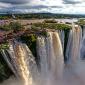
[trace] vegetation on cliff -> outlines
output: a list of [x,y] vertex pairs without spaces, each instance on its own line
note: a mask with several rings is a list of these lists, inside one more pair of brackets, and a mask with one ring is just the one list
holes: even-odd
[[79,25],[81,26],[85,26],[85,19],[80,19],[78,22]]
[[10,28],[15,31],[19,31],[23,29],[23,25],[22,27],[21,23],[17,22],[11,22],[9,25]]
[[15,30],[13,31],[18,31],[23,29],[23,25],[22,27],[21,23],[17,22],[9,22],[11,23],[7,24],[0,25],[0,30],[6,31]]
[[5,50],[9,48],[9,44],[7,42],[5,43],[0,44],[0,51]]
[[72,27],[66,24],[56,23],[36,23],[32,24],[32,29],[36,29],[34,30],[39,29],[37,30],[44,29],[51,29],[60,30],[71,29]]

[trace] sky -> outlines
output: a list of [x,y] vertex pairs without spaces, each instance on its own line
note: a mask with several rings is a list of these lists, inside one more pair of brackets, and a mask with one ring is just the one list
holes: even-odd
[[85,0],[0,0],[0,13],[48,13],[46,12],[55,13],[70,14],[85,14]]

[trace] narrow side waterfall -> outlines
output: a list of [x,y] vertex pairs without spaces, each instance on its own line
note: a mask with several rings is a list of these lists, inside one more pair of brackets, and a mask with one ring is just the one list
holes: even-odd
[[67,61],[72,65],[73,63],[73,65],[77,63],[78,60],[79,62],[80,52],[80,47],[82,35],[81,29],[77,26],[75,27],[73,27],[72,30],[70,30],[69,38],[66,51],[66,56],[67,56],[69,60]]
[[8,57],[6,51],[2,50],[1,53],[4,59],[7,63],[9,67],[17,78],[19,78],[19,76],[17,72],[15,67],[14,66],[12,61],[9,56]]
[[43,76],[47,75],[48,71],[48,63],[46,49],[46,45],[45,38],[42,36],[41,36],[37,38],[37,54],[40,59],[40,69],[41,73],[45,74]]
[[[72,35],[72,31],[71,29],[69,34],[67,46],[65,56],[67,57],[67,61],[68,63],[71,57],[71,53],[72,45],[72,38],[73,40]],[[70,48],[70,49],[69,50],[69,48]]]
[[82,33],[80,27],[75,27],[75,29],[73,29],[73,42],[72,55],[72,59],[73,63],[75,63],[80,60],[80,48],[82,36]]
[[40,61],[39,60],[40,66],[40,75],[41,81],[40,79],[41,83],[40,85],[44,85],[42,84],[46,85],[50,85],[48,84],[49,80],[49,68],[48,59],[46,51],[46,44],[45,39],[46,41],[45,37],[41,36],[40,35],[37,39],[37,56],[39,57]]
[[65,35],[65,34],[64,30],[59,30],[58,32],[60,37],[63,49],[64,51],[64,45],[65,39],[64,41]]
[[[58,32],[53,32],[52,38],[53,44],[52,42],[53,46],[54,54],[54,59],[53,57],[51,58],[52,66],[52,70],[54,70],[53,73],[54,71],[54,75],[58,76],[61,76],[63,71],[64,63],[64,59],[62,46],[59,35],[58,36]],[[56,75],[56,74],[57,74],[58,75]]]

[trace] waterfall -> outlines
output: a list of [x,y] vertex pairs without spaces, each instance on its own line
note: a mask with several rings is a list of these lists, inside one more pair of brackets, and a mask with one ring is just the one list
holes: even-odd
[[12,61],[8,55],[7,57],[7,54],[5,50],[2,50],[1,53],[4,59],[7,63],[9,67],[18,79],[19,76],[17,72],[15,67],[14,66]]
[[60,37],[63,49],[64,51],[64,42],[65,34],[64,30],[59,30],[58,32]]
[[[60,77],[62,75],[63,67],[64,67],[64,56],[63,56],[63,49],[62,49],[62,45],[61,45],[60,37],[59,37],[58,32],[53,32],[53,34],[52,34],[52,46],[53,46],[53,51],[54,53],[53,53],[55,55],[51,56],[51,64],[52,66],[51,67],[52,68],[52,72],[54,72],[54,75],[56,75],[56,77]],[[57,74],[57,75],[56,74]]]
[[[67,61],[68,63],[71,57],[71,53],[72,45],[72,31],[71,29],[69,34],[67,46],[65,56],[67,57]],[[70,49],[69,50],[69,48],[70,48]]]
[[[42,36],[41,36],[37,38],[37,50],[38,56],[40,59],[40,64],[41,74],[42,72],[45,73],[45,76],[48,72],[48,63],[47,59],[46,46],[45,38]],[[44,75],[43,74],[43,76],[44,76]]]
[[85,26],[83,26],[81,27],[82,31],[82,39],[85,35]]
[[[45,39],[46,41],[45,37],[41,36],[40,35],[37,39],[37,56],[39,57],[40,61],[39,60],[40,66],[40,72],[41,84],[39,85],[46,84],[44,85],[49,85],[48,83],[49,81],[48,82],[49,78],[48,76],[49,74],[49,69],[48,64],[49,66],[48,61],[48,59],[46,51],[46,44]],[[43,82],[44,82],[44,83],[43,84]]]
[[80,55],[81,59],[85,59],[85,33],[83,37],[82,37],[80,50]]
[[[14,41],[9,43],[9,49],[5,50],[2,50],[1,52],[5,60],[10,68],[13,72],[17,78],[18,79],[19,79],[23,82],[22,85],[56,85],[69,85],[67,84],[74,85],[81,85],[79,82],[84,81],[85,76],[84,73],[85,72],[84,69],[85,69],[84,67],[85,63],[78,62],[80,59],[80,57],[84,58],[85,56],[85,36],[83,32],[83,36],[84,35],[82,39],[82,29],[78,26],[74,26],[73,24],[73,28],[70,30],[69,35],[67,38],[67,36],[68,34],[63,33],[66,31],[54,31],[50,30],[47,32],[47,36],[39,35],[37,38],[36,44],[37,56],[39,59],[39,65],[37,66],[35,59],[36,57],[33,56],[32,53],[26,44],[19,42]],[[64,48],[65,46],[65,42],[67,42],[63,39],[68,38],[68,40],[67,44],[66,49]],[[67,60],[68,62],[64,64],[64,58],[66,56],[68,60]],[[65,55],[64,57],[64,55],[63,51],[66,52]],[[77,84],[74,83],[77,82]],[[64,51],[65,49],[66,51]],[[82,77],[83,75],[83,79]],[[70,84],[69,82],[70,80]]]
[[21,71],[21,76],[22,76],[25,82],[25,85],[32,85],[32,78],[30,77],[30,73],[27,66],[26,62],[26,58],[25,58],[27,55],[24,49],[23,50],[23,45],[16,45],[15,50],[14,48],[15,52],[15,56],[16,55],[19,66],[20,71],[21,69],[20,73]]
[[[58,32],[49,32],[46,34],[48,34],[46,39],[43,37],[42,36],[37,38],[37,53],[39,58],[40,56],[40,60],[41,72],[43,72],[43,75],[45,75],[44,78],[46,78],[46,76],[49,77],[56,78],[60,78],[63,72],[64,62],[63,51],[61,42]],[[47,72],[48,75],[46,75]],[[51,76],[48,76],[49,75]]]
[[60,38],[58,34],[58,32],[49,32],[48,35],[47,45],[48,43],[50,44],[46,46],[49,46],[47,47],[48,49],[47,50],[48,56],[50,60],[49,59],[50,63],[50,65],[49,63],[50,67],[51,73],[55,76],[59,78],[62,74],[63,67],[64,63],[63,51],[61,43]]
[[80,56],[83,61],[85,58],[85,26],[83,26],[81,27],[82,31],[82,37],[80,50]]
[[81,40],[82,36],[81,38],[82,34],[81,30],[79,26],[76,26],[71,29],[73,30],[70,30],[70,32],[67,46],[66,51],[66,55],[69,60],[68,59],[69,64],[70,62],[72,66],[73,63],[73,65],[77,63],[78,60],[79,62],[80,52],[80,48]]
[[[16,76],[16,73],[17,73],[22,80],[23,80],[24,84],[25,85],[34,85],[34,81],[33,81],[36,74],[37,76],[37,67],[33,56],[31,52],[27,46],[25,45],[27,44],[18,43],[14,43],[16,44],[10,44],[9,47],[10,45],[8,52],[9,53],[11,62],[9,60],[4,51],[2,52],[3,56],[7,59],[6,60],[8,63],[10,67]],[[15,71],[16,68],[16,72]]]

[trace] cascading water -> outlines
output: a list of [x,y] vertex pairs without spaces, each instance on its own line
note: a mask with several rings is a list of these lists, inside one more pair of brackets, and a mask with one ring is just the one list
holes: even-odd
[[[19,74],[19,77],[23,80],[24,84],[25,85],[34,85],[34,81],[33,80],[35,79],[32,79],[36,76],[34,75],[37,75],[37,67],[32,54],[28,47],[24,44],[20,43],[16,43],[13,45],[14,44],[10,44],[10,48],[9,48],[8,52],[10,56],[10,58],[12,61],[11,65],[14,65],[12,66],[11,67],[12,70],[13,66],[16,68],[17,74]],[[2,54],[5,56],[5,55],[4,51]],[[7,62],[10,63],[10,61]],[[6,58],[8,59],[7,56]],[[16,74],[15,71],[14,73]]]
[[85,36],[84,36],[81,43],[80,54],[81,58],[84,59],[85,59]]
[[[46,47],[45,38],[42,36],[41,36],[37,38],[37,55],[40,59],[40,64],[41,74],[42,72],[45,73],[45,76],[48,72],[48,67],[47,58]],[[44,75],[43,74],[43,76],[44,76]]]
[[79,27],[75,27],[75,29],[73,29],[73,45],[72,54],[73,60],[71,60],[75,63],[77,63],[75,62],[80,60],[80,48],[81,40],[82,36],[80,35],[82,35],[81,30]]
[[12,61],[9,56],[8,57],[6,51],[2,50],[1,53],[8,65],[17,78],[20,76],[17,74],[16,67],[15,69]]
[[20,45],[19,43],[19,45],[17,44],[14,49],[15,51],[15,56],[17,57],[17,61],[19,65],[19,68],[21,71],[20,70],[21,74],[22,78],[23,77],[25,84],[26,85],[32,85],[33,81],[32,83],[32,77],[31,79],[30,73],[28,69],[28,67],[26,63],[27,60],[26,59],[27,55],[25,49],[23,48],[23,44]]
[[[67,65],[64,65],[64,55],[63,57],[64,46],[65,36],[64,31],[58,32],[60,31],[49,31],[47,32],[47,36],[39,36],[37,37],[36,48],[37,52],[37,56],[39,59],[39,63],[38,61],[40,67],[38,69],[34,58],[34,57],[29,49],[26,44],[20,43],[19,42],[11,43],[9,45],[9,49],[5,51],[3,50],[2,49],[2,54],[4,58],[7,62],[9,66],[14,73],[16,77],[21,79],[25,83],[21,85],[69,85],[67,84],[74,85],[81,85],[80,83],[85,77],[83,76],[84,70],[81,70],[81,69],[85,69],[83,67],[84,64],[79,63],[81,62],[77,62],[81,59],[79,57],[85,56],[84,54],[85,50],[84,47],[85,37],[83,37],[83,41],[82,38],[82,32],[79,26],[73,26],[73,27],[70,31],[69,37],[68,39],[66,51],[65,56],[67,57],[68,61],[68,63],[65,63]],[[74,67],[72,69],[74,70],[70,70],[70,68],[70,67]],[[76,80],[77,83],[76,84],[74,80]],[[83,78],[81,76],[82,74]],[[82,42],[80,41],[82,40]],[[81,68],[80,70],[80,66]],[[69,69],[68,67],[69,66]],[[69,65],[70,64],[70,66]]]
[[[72,45],[72,31],[71,29],[69,34],[67,46],[65,55],[67,59],[67,61],[68,63],[71,57],[71,53]],[[70,49],[69,50],[69,48],[70,48]]]
[[84,81],[85,77],[84,73],[85,71],[85,66],[84,68],[85,63],[82,62],[80,58],[81,56],[81,49],[82,41],[81,43],[82,39],[82,29],[78,26],[73,26],[72,30],[70,30],[69,38],[66,51],[66,55],[68,58],[68,64],[67,62],[68,68],[66,69],[68,69],[70,73],[68,74],[72,73],[70,74],[74,75],[75,78],[73,79],[76,80],[72,82],[78,81],[76,82],[81,81],[77,84],[75,84],[78,85],[78,84],[81,85],[80,83],[82,83],[84,85],[85,83]]
[[85,35],[85,26],[81,26],[82,32],[82,39]]
[[52,56],[52,60],[51,60],[53,65],[51,66],[55,68],[52,69],[55,71],[54,75],[57,74],[56,76],[60,77],[62,75],[64,64],[64,60],[63,51],[61,43],[60,38],[57,32],[53,32],[52,39],[53,44],[52,42],[53,46],[54,54],[54,60]]
[[65,34],[64,30],[59,30],[58,32],[60,37],[63,49],[64,51],[64,45],[65,39],[64,41],[65,35]]
[[43,83],[42,82],[46,82],[43,84],[48,85],[47,82],[49,73],[48,64],[48,59],[46,51],[46,46],[45,37],[41,36],[40,35],[37,39],[37,56],[39,57],[40,61],[39,60],[40,66],[40,72],[41,78],[40,76],[41,80],[42,85]]
[[50,69],[51,73],[55,76],[56,74],[56,77],[61,77],[59,76],[63,73],[61,71],[63,70],[64,62],[63,55],[63,51],[62,47],[58,33],[59,32],[48,32],[47,45],[48,43],[50,44],[45,46],[47,46],[47,50],[48,56],[50,60],[49,61],[50,65],[49,63],[50,67]]
[[72,30],[70,30],[69,38],[66,50],[66,55],[69,60],[68,59],[69,64],[70,62],[72,66],[72,63],[74,66],[75,62],[76,64],[79,59],[80,55],[80,46],[81,40],[82,36],[81,38],[82,34],[81,29],[77,26],[75,27],[73,27]]
[[45,39],[45,38],[41,36],[37,38],[37,53],[39,58],[40,56],[40,61],[41,73],[44,79],[47,78],[46,81],[48,81],[48,82],[44,84],[46,85],[54,84],[54,81],[51,81],[56,79],[54,78],[59,79],[60,79],[61,75],[62,75],[63,71],[64,64],[63,51],[59,35],[58,36],[58,32],[48,32],[47,39]]
[[[17,42],[11,43],[9,43],[9,49],[6,51],[3,50],[2,52],[2,56],[3,55],[5,60],[6,60],[12,71],[13,71],[17,78],[20,78],[24,83],[24,85],[43,85],[43,81],[44,83],[44,85],[54,85],[56,84],[56,80],[61,78],[62,76],[64,64],[63,53],[63,51],[61,41],[58,33],[57,31],[55,32],[49,32],[47,33],[47,37],[41,36],[40,35],[37,39],[37,56],[39,57],[40,61],[39,60],[40,66],[40,71],[38,72],[37,66],[34,58],[31,52],[27,46],[25,44]],[[8,53],[8,57],[7,55]]]
[[82,59],[85,59],[85,26],[84,26],[80,29],[82,29],[82,35],[81,46],[80,51],[80,55]]

